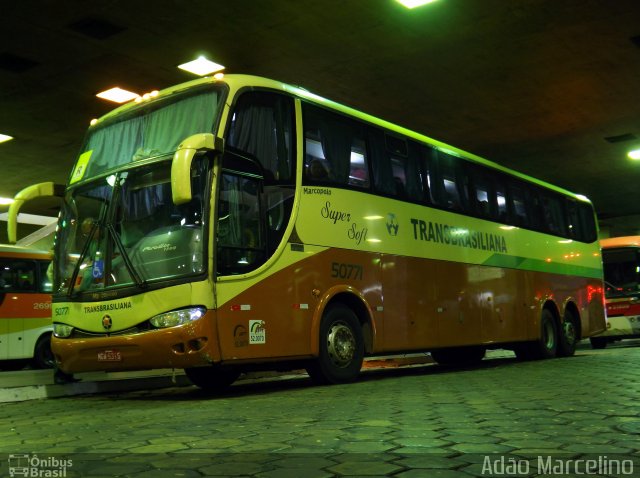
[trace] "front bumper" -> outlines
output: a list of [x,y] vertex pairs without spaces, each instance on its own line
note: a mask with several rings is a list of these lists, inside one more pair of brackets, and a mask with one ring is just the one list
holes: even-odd
[[58,368],[67,373],[98,371],[125,371],[167,368],[182,368],[202,366],[221,361],[214,311],[208,311],[203,317],[188,324],[126,335],[67,338],[52,337],[52,348]]

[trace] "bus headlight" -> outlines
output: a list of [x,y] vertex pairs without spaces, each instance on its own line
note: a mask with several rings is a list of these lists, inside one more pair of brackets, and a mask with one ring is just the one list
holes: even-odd
[[201,307],[195,308],[183,309],[160,314],[150,319],[150,323],[155,327],[162,328],[172,327],[185,324],[200,318],[206,313],[206,309]]
[[53,333],[55,337],[60,338],[65,338],[69,337],[72,333],[74,329],[74,327],[65,324],[61,324],[55,323],[57,324],[53,324]]

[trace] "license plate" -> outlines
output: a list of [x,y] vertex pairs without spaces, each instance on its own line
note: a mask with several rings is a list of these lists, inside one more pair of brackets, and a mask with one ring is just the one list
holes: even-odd
[[118,362],[122,360],[122,357],[120,351],[114,350],[106,350],[104,351],[98,352],[97,359],[101,362]]

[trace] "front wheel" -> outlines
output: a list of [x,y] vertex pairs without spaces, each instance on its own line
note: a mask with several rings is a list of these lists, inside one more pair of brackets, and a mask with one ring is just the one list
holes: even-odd
[[320,344],[319,357],[307,366],[307,371],[313,381],[319,384],[333,384],[352,382],[358,377],[364,357],[364,344],[361,326],[354,312],[343,304],[334,304],[327,309],[322,319],[320,327]]
[[232,368],[224,368],[217,365],[188,368],[184,369],[186,375],[193,384],[209,392],[221,392],[228,388],[240,375],[240,371]]
[[53,353],[51,349],[51,334],[46,334],[39,338],[35,346],[34,351],[33,364],[35,367],[40,369],[53,368],[55,362]]

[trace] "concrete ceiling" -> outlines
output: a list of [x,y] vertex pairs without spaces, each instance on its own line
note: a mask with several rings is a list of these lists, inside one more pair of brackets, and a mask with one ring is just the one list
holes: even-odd
[[227,67],[227,72],[256,74],[299,85],[314,92],[426,134],[499,163],[590,197],[602,219],[639,216],[640,164],[626,159],[627,150],[640,147],[640,0],[443,0],[411,11],[390,0],[158,0],[154,2],[133,0],[2,0],[0,22],[0,132],[16,138],[0,145],[0,196],[12,196],[27,185],[48,180],[65,183],[90,119],[101,116],[116,105],[94,97],[98,92],[115,85],[141,93],[194,79],[175,66],[203,54]]

